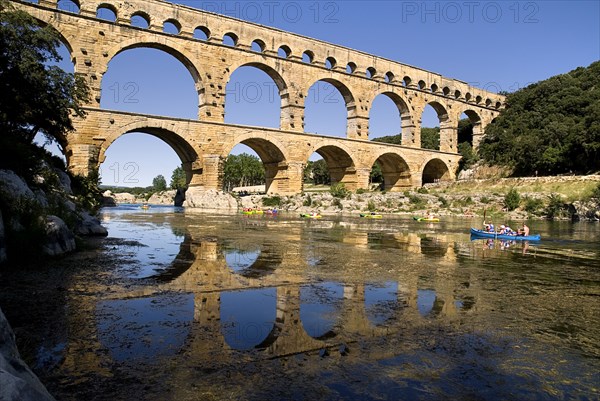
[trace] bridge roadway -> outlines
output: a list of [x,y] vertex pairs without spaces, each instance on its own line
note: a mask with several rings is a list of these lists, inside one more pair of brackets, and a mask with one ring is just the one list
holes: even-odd
[[[459,80],[352,49],[257,24],[159,0],[75,0],[72,10],[59,9],[57,0],[38,0],[38,4],[22,1],[10,0],[15,6],[28,12],[42,23],[51,25],[57,29],[70,53],[76,73],[84,78],[92,90],[87,119],[74,121],[76,131],[61,140],[70,170],[78,174],[87,174],[104,160],[106,150],[118,137],[135,130],[155,135],[171,145],[181,158],[190,186],[200,189],[221,189],[223,163],[230,150],[239,143],[246,144],[258,153],[265,165],[268,193],[292,194],[302,192],[302,170],[312,152],[317,152],[327,161],[333,183],[343,181],[350,189],[367,188],[369,171],[376,160],[382,167],[386,190],[399,191],[437,180],[453,180],[460,157],[457,153],[457,127],[461,115],[466,114],[473,125],[473,146],[477,147],[485,128],[499,113],[504,106],[504,97],[469,85]],[[198,121],[193,121],[104,110],[100,108],[102,81],[111,61],[122,52],[139,47],[159,49],[171,55],[185,66],[193,79],[198,98]],[[265,72],[277,87],[281,102],[279,128],[266,128],[226,124],[224,120],[227,83],[239,67],[253,67]],[[346,138],[332,138],[305,132],[305,100],[311,87],[319,81],[333,85],[343,97],[347,111]],[[397,106],[401,121],[402,146],[376,144],[368,140],[371,103],[379,95],[387,96]],[[440,151],[421,149],[421,116],[426,105],[432,106],[438,115],[440,127]],[[132,25],[132,18],[140,18],[148,23],[145,28]],[[177,34],[164,32],[166,24],[176,28]]]

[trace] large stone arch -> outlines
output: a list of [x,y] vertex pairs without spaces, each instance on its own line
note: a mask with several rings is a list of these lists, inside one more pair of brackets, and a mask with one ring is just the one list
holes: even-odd
[[[77,60],[75,54],[73,43],[78,43],[77,35],[67,33],[68,30],[63,31],[60,29],[64,26],[60,24],[53,24],[52,21],[47,21],[42,17],[47,14],[40,13],[40,15],[32,15],[33,17],[39,24],[42,27],[50,26],[52,28],[58,33],[61,43],[65,45],[69,53],[71,62],[73,63],[75,73],[77,73]],[[54,18],[48,18],[51,20]]]
[[[140,48],[148,48],[160,50],[172,56],[182,63],[190,73],[194,82],[195,88],[198,94],[199,118],[203,116],[202,108],[206,105],[205,96],[205,87],[202,80],[202,76],[206,74],[197,64],[193,62],[184,49],[177,45],[177,42],[171,40],[167,37],[155,34],[149,34],[153,36],[153,40],[135,38],[124,41],[114,46],[106,52],[106,64],[98,71],[103,75],[107,72],[110,62],[119,54],[131,49]],[[98,105],[101,99],[97,98]],[[100,82],[100,87],[102,86],[102,82]]]
[[435,111],[439,120],[440,130],[440,141],[439,150],[444,152],[457,153],[457,140],[456,136],[458,123],[455,116],[449,114],[450,107],[437,100],[427,100],[420,111],[419,120],[419,125],[421,125],[422,114],[427,105],[431,106]]
[[[288,164],[288,158],[285,152],[285,148],[280,142],[273,138],[267,138],[266,134],[262,136],[258,135],[247,134],[236,139],[236,142],[223,149],[221,156],[223,162],[236,144],[243,144],[249,147],[257,153],[263,164],[265,169],[265,191],[268,193],[285,193],[289,187]],[[222,178],[219,178],[219,184],[221,187]]]
[[404,191],[405,190],[412,187],[412,174],[409,166],[405,159],[400,154],[386,150],[382,150],[376,154],[371,163],[371,167],[376,162],[378,162],[381,168],[384,181],[383,184],[383,190],[394,192]]
[[415,142],[415,124],[413,115],[406,99],[394,92],[387,90],[389,91],[377,92],[370,103],[372,105],[374,100],[381,95],[385,96],[391,100],[396,106],[400,114],[402,135],[402,145],[407,146],[414,146]]
[[356,98],[351,89],[344,83],[334,78],[328,77],[319,77],[304,88],[303,93],[304,100],[308,95],[309,89],[319,82],[324,82],[330,84],[339,91],[344,101],[347,112],[346,135],[348,138],[352,138],[357,130],[356,124],[356,120],[358,116],[356,102]]
[[466,114],[473,127],[473,141],[472,145],[475,150],[479,145],[483,137],[484,131],[482,121],[480,114],[472,108],[467,107],[458,111],[456,120],[459,121],[462,114]]
[[421,170],[422,172],[422,184],[434,183],[441,181],[449,181],[453,179],[453,175],[448,165],[444,161],[439,158],[433,158],[426,163]]
[[186,173],[186,180],[189,185],[191,181],[193,173],[192,164],[198,160],[199,156],[195,149],[189,143],[184,137],[173,131],[162,127],[150,125],[144,122],[138,122],[124,125],[119,131],[115,131],[108,135],[99,147],[98,166],[106,159],[106,152],[112,143],[122,136],[131,133],[137,132],[155,136],[164,142],[172,148],[181,160],[183,168]]
[[[276,85],[281,102],[280,107],[280,120],[279,129],[290,129],[294,130],[295,126],[293,113],[294,106],[289,102],[292,97],[295,101],[296,96],[289,93],[289,88],[287,82],[287,77],[284,77],[278,70],[277,64],[266,58],[259,61],[252,61],[242,62],[228,68],[230,71],[226,78],[226,85],[230,83],[231,78],[237,70],[243,67],[250,67],[258,69],[268,75]],[[227,104],[227,98],[225,102]]]
[[333,141],[323,141],[311,147],[311,149],[305,156],[304,160],[308,160],[311,155],[316,152],[324,159],[328,167],[332,185],[338,183],[344,183],[347,189],[352,190],[356,190],[359,185],[357,175],[356,163],[352,156],[352,152],[347,147]]

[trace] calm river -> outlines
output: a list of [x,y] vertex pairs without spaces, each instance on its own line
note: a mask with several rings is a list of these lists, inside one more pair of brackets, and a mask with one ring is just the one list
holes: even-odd
[[531,233],[542,233],[542,242],[525,244],[470,239],[469,227],[481,225],[481,219],[447,219],[440,223],[419,223],[404,215],[369,221],[358,217],[324,217],[320,220],[303,220],[291,213],[275,217],[192,213],[170,207],[154,207],[145,211],[131,205],[104,209],[101,217],[110,234],[95,248],[52,263],[50,274],[46,268],[2,275],[0,304],[14,327],[24,356],[58,400],[467,400],[600,400],[600,227],[599,223],[530,222]]

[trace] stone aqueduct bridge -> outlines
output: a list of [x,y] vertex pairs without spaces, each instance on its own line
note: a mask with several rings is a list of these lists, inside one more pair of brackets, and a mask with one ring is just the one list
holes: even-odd
[[[190,186],[201,189],[221,189],[223,162],[235,145],[242,143],[250,147],[259,155],[265,166],[268,192],[286,194],[302,192],[303,168],[312,154],[317,151],[327,162],[333,182],[343,182],[351,190],[368,187],[370,169],[376,161],[382,166],[385,189],[393,191],[437,180],[452,180],[460,157],[457,153],[457,126],[461,114],[465,113],[474,125],[474,146],[478,145],[484,129],[498,114],[503,105],[504,97],[431,72],[333,44],[240,20],[158,0],[75,0],[79,10],[66,11],[58,8],[58,0],[38,0],[34,3],[11,0],[14,4],[39,20],[56,28],[70,52],[76,73],[84,76],[93,92],[86,119],[75,121],[76,131],[68,136],[63,144],[69,167],[75,173],[86,174],[104,160],[106,150],[121,135],[135,131],[157,136],[170,145],[181,158]],[[122,51],[140,47],[156,48],[171,54],[188,69],[195,82],[199,100],[198,121],[111,111],[100,108],[102,78],[111,60]],[[233,72],[243,66],[252,66],[267,73],[276,84],[281,100],[280,129],[225,124],[225,89]],[[340,91],[347,109],[347,126],[346,139],[304,133],[304,102],[310,87],[318,81],[328,82]],[[380,94],[387,96],[397,105],[401,118],[402,146],[377,144],[368,140],[369,113],[372,101]],[[420,127],[422,112],[427,104],[436,110],[440,123],[440,151],[421,149]],[[142,17],[148,24],[147,29],[131,25],[132,17]],[[99,13],[109,10],[116,16],[114,22],[98,18]],[[165,22],[177,28],[177,34],[163,32]],[[198,31],[207,36],[205,40],[197,39]]]

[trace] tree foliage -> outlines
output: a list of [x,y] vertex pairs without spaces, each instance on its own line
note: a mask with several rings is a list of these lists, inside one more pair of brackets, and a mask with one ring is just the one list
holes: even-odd
[[185,171],[184,171],[182,166],[180,166],[173,170],[171,177],[170,186],[171,189],[183,189],[187,187],[187,180]]
[[503,165],[513,167],[515,175],[551,175],[563,173],[587,173],[600,170],[600,62],[596,62],[585,68],[581,67],[567,73],[549,78],[507,95],[507,107],[486,129],[479,153],[486,163]]
[[329,185],[331,182],[330,175],[326,161],[324,159],[320,159],[316,161],[308,161],[303,173],[304,181],[313,183],[315,185]]
[[167,185],[165,177],[163,175],[159,175],[155,177],[154,178],[152,182],[152,186],[155,192],[165,191],[167,189]]
[[235,187],[261,185],[265,184],[265,170],[261,160],[255,156],[244,153],[237,155],[229,155],[224,164],[224,168],[223,172],[224,176],[223,180],[224,190],[230,191]]
[[19,140],[30,144],[39,131],[50,141],[55,140],[64,147],[67,133],[73,130],[71,116],[83,117],[85,114],[82,105],[89,100],[89,90],[82,77],[66,72],[56,66],[50,66],[49,63],[61,61],[57,49],[60,44],[60,34],[49,25],[40,27],[36,20],[25,12],[15,9],[7,2],[0,0],[0,134],[12,136],[14,140]]

